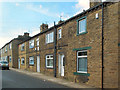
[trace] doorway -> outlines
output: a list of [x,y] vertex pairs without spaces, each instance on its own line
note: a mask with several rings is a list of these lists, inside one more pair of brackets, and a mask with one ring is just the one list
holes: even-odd
[[63,58],[65,58],[63,54],[60,54],[59,57],[59,72],[60,76],[64,76],[65,63],[65,59]]
[[40,56],[37,56],[37,72],[40,72]]
[[20,69],[20,57],[18,60],[18,69]]

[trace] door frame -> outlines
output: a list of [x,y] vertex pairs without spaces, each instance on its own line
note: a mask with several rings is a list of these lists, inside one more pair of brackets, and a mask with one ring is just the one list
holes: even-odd
[[[36,67],[37,71],[38,72],[40,72],[40,55],[37,55],[36,59],[37,63],[36,62],[37,66],[36,64],[37,69]],[[39,58],[39,71],[38,70],[38,56]]]
[[[66,56],[64,54],[59,54],[59,57],[58,57],[58,65],[59,67],[58,68],[59,70],[58,71],[59,71],[59,74],[61,77],[64,77],[65,76],[65,65],[63,66],[63,64],[65,62],[63,58]],[[62,71],[62,69],[64,70]],[[64,68],[64,69],[63,68]]]
[[20,69],[20,64],[21,66],[20,62],[20,58],[18,58],[18,69]]

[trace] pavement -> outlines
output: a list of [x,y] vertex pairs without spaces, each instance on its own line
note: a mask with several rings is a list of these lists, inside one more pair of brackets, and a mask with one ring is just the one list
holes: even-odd
[[30,76],[39,78],[45,81],[48,81],[52,82],[66,86],[72,88],[95,88],[95,87],[90,86],[83,83],[76,83],[65,80],[66,79],[57,78],[50,76],[45,75],[41,73],[28,71],[26,70],[17,69],[13,68],[10,68],[10,70],[11,70],[25,74]]

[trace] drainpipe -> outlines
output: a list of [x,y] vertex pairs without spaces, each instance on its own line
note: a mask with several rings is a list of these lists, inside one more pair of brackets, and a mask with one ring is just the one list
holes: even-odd
[[57,32],[55,22],[54,23],[54,77],[56,77],[56,58],[57,46]]
[[104,89],[103,85],[104,75],[104,29],[103,31],[104,27],[103,24],[104,26],[104,3],[102,3],[102,90]]

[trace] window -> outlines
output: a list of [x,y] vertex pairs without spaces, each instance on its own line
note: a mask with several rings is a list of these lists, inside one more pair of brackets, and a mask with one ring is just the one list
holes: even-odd
[[80,72],[83,73],[87,73],[87,50],[83,51],[78,51],[77,54],[77,72],[80,73]]
[[5,60],[8,60],[7,56],[6,55]]
[[21,64],[23,65],[25,63],[24,58],[23,56],[21,59]]
[[32,56],[30,57],[29,58],[29,65],[34,65],[34,57]]
[[46,55],[46,67],[49,68],[53,68],[53,55]]
[[58,39],[62,38],[62,30],[60,28],[58,31]]
[[46,43],[52,43],[54,40],[54,32],[52,32],[46,35]]
[[11,62],[11,56],[9,56],[9,62]]
[[7,52],[7,45],[5,48],[5,52]]
[[39,52],[39,38],[36,39],[36,45],[37,43],[36,47],[37,45],[37,49]]
[[87,32],[86,29],[86,17],[84,17],[79,20],[78,21],[78,29],[77,34],[85,34]]
[[29,48],[34,48],[34,40],[30,40],[32,41],[29,41]]
[[24,51],[25,46],[24,42],[21,46],[21,51]]
[[9,45],[9,50],[11,50],[11,42]]

